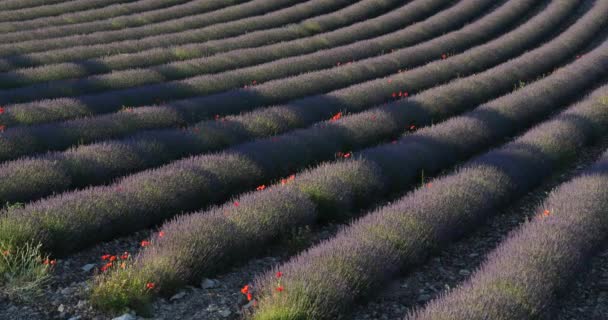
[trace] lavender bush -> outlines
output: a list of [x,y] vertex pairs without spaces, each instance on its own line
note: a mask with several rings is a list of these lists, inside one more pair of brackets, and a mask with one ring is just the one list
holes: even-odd
[[[314,57],[320,60],[315,69],[332,66],[338,61],[344,62],[376,55],[394,48],[399,48],[429,39],[436,35],[461,26],[486,8],[484,1],[468,0],[439,13],[434,11],[443,4],[444,0],[436,0],[424,2],[414,1],[380,16],[373,17],[380,5],[377,0],[359,2],[348,8],[361,7],[369,7],[364,11],[367,19],[332,31],[322,33],[309,37],[258,47],[233,50],[219,55],[207,56],[208,50],[217,50],[216,46],[207,42],[188,46],[155,49],[128,55],[119,55],[100,59],[50,65],[33,68],[22,69],[0,74],[0,87],[17,87],[52,80],[75,78],[111,71],[123,78],[129,77],[133,83],[133,77],[143,77],[139,84],[151,83],[150,72],[154,72],[168,79],[177,79],[205,73],[214,73],[263,63],[296,55],[311,54],[293,61],[292,67],[297,66],[303,72],[311,69],[302,68],[302,60],[307,61]],[[144,67],[162,63],[166,64],[146,69],[130,69],[130,65]],[[352,44],[333,51],[323,50],[324,55],[316,51]],[[434,13],[429,19],[411,26],[409,25]],[[327,55],[331,55],[334,60],[329,64]],[[358,18],[355,14],[350,16]],[[117,72],[126,68],[123,72]]]
[[[4,11],[0,11],[0,22],[11,22],[39,18],[39,17],[54,16],[60,15],[64,13],[82,10],[92,9],[126,1],[114,0],[91,0],[89,1],[74,1],[35,7]],[[131,2],[136,0],[128,0],[125,2]]]
[[[286,79],[273,81],[257,86],[253,89],[240,89],[219,94],[175,102],[163,108],[136,108],[135,110],[150,116],[158,115],[158,110],[166,110],[172,116],[154,117],[154,127],[144,121],[144,126],[137,124],[132,114],[120,114],[36,127],[10,129],[5,132],[4,146],[0,144],[1,158],[21,156],[42,147],[46,150],[58,150],[58,143],[68,146],[76,141],[89,142],[90,138],[101,139],[99,131],[91,133],[92,123],[82,126],[82,122],[106,122],[102,129],[106,137],[116,137],[129,131],[175,125],[175,118],[182,119],[177,124],[253,109],[258,106],[312,93],[341,85],[346,85],[354,79],[390,73],[399,67],[404,68],[420,60],[425,61],[429,59],[428,50],[438,51],[435,42],[397,51],[387,55],[362,61],[339,69],[324,70]],[[390,79],[378,79],[322,95],[313,96],[291,102],[297,104],[317,104],[321,101],[332,104],[334,112],[350,108],[355,110],[396,98],[397,93],[404,89],[408,93],[446,81],[455,76],[470,74],[484,69],[515,55],[539,38],[545,29],[536,27],[536,23],[544,21],[544,26],[567,13],[563,6],[558,5],[547,11],[549,19],[543,20],[534,19],[504,38],[500,38],[466,53],[404,73],[393,74]],[[551,53],[556,61],[567,58],[576,48],[561,48],[562,42],[578,32],[577,27],[553,41],[544,51]],[[22,104],[20,108],[11,108],[4,116],[5,123],[17,118],[28,118],[28,124],[34,120],[36,104],[31,109]],[[454,38],[480,35],[483,39],[491,28],[482,29],[467,28],[465,32],[445,35],[446,45],[453,45]],[[43,117],[47,119],[66,116],[59,114],[51,115],[50,111],[56,106],[62,110],[67,99],[57,99],[47,103]],[[82,115],[89,113],[88,109],[70,105]],[[480,20],[477,28],[493,21],[491,15],[487,20]],[[62,139],[46,139],[57,134],[57,130],[61,131]],[[510,84],[493,90],[506,90],[512,88]],[[582,41],[584,37],[576,37],[572,44]],[[391,57],[403,59],[398,63],[394,62]],[[88,134],[78,128],[87,128]],[[128,121],[130,126],[119,125]],[[554,60],[545,58],[548,64]],[[123,91],[132,93],[137,89]],[[522,73],[520,80],[526,77]],[[517,39],[513,36],[522,34]],[[214,83],[210,78],[208,84]],[[538,69],[545,65],[539,64]]]
[[[231,42],[231,49],[249,47],[294,39],[317,32],[316,25],[311,25],[309,21],[303,19],[333,11],[348,5],[348,0],[331,1],[325,0],[314,0],[297,4],[290,7],[285,7],[303,0],[289,0],[289,2],[274,0],[263,2],[267,4],[274,4],[285,9],[274,11],[261,17],[257,16],[219,24],[203,28],[152,36],[136,40],[128,40],[102,44],[78,46],[41,52],[37,52],[7,56],[0,59],[0,70],[7,71],[19,67],[33,66],[52,63],[80,60],[112,54],[136,52],[147,49],[159,47],[206,41],[212,39],[221,39],[230,34],[241,34],[237,37],[227,38],[223,42]],[[343,20],[334,16],[330,18],[326,15],[315,18],[327,27],[341,27]],[[254,32],[247,33],[247,30],[259,30]],[[293,24],[295,22],[299,23],[285,27],[286,24]]]
[[[568,287],[568,283],[585,265],[591,256],[608,234],[608,223],[606,213],[608,206],[608,151],[599,161],[588,169],[580,176],[560,186],[549,195],[548,199],[534,211],[538,213],[535,218],[514,231],[487,258],[483,265],[460,287],[428,304],[425,309],[409,314],[407,319],[505,319],[534,319],[549,312],[554,297]],[[579,118],[580,114],[573,112],[562,117],[562,123],[555,125],[555,129],[562,127],[577,127],[582,133],[585,125],[595,123],[587,122],[587,118]],[[605,110],[608,106],[608,87],[603,87],[603,99],[597,99],[595,108]],[[535,135],[546,139],[546,133],[537,131]],[[596,110],[595,114],[606,119],[606,114],[600,114],[602,110]],[[568,139],[574,139],[564,136],[560,131],[559,136]],[[602,104],[602,109],[596,105]]]
[[[110,6],[85,12],[78,12],[74,14],[57,16],[41,19],[14,22],[13,25],[4,25],[0,22],[0,27],[5,33],[0,34],[0,41],[5,43],[61,37],[76,34],[80,34],[105,30],[113,30],[136,27],[152,23],[156,23],[178,18],[183,16],[203,13],[242,3],[247,0],[212,1],[206,0],[173,0],[169,1],[147,0]],[[75,21],[67,25],[53,25],[53,21],[60,20]],[[91,20],[93,21],[76,23],[76,21]],[[31,26],[37,26],[35,30],[31,30]],[[20,30],[13,32],[5,32],[8,30]]]
[[[283,231],[317,221],[350,218],[357,210],[381,199],[390,191],[402,190],[418,180],[418,174],[421,170],[432,173],[450,166],[467,157],[520,131],[554,111],[555,107],[604,76],[608,69],[596,67],[605,56],[596,53],[586,62],[573,64],[546,78],[513,93],[490,102],[464,115],[404,137],[396,143],[373,148],[356,153],[356,160],[329,163],[300,174],[292,184],[271,186],[237,198],[238,208],[231,203],[212,209],[176,218],[161,227],[164,237],[155,239],[150,247],[138,256],[134,265],[129,270],[99,277],[93,290],[93,300],[100,307],[136,305],[141,296],[125,296],[123,292],[134,292],[128,288],[140,283],[154,282],[161,289],[160,293],[169,294],[185,284],[197,282],[203,277],[211,277],[238,262],[252,256],[261,248],[278,237]],[[595,96],[607,91],[602,89],[584,103],[588,107],[597,104]],[[269,212],[282,212],[280,217],[273,217],[271,225],[266,218]],[[124,301],[118,304],[111,298],[118,296]],[[367,111],[364,117],[379,115]],[[264,211],[251,210],[262,207]]]
[[[336,66],[336,61],[347,61],[356,57],[369,58],[397,48],[377,45],[373,50],[360,48],[369,48],[373,40],[357,42],[353,45],[318,51],[313,54],[276,60],[263,64],[250,67],[202,76],[199,65],[203,63],[206,69],[207,59],[188,60],[156,68],[133,70],[127,70],[86,79],[55,81],[12,90],[0,91],[0,102],[27,101],[49,98],[78,95],[102,91],[132,88],[136,91],[148,91],[149,87],[136,87],[145,84],[155,84],[155,90],[175,90],[183,84],[190,89],[186,95],[175,93],[180,98],[196,95],[205,95],[228,90],[248,84],[262,82],[297,75],[316,70]],[[446,23],[433,33],[425,34],[426,38],[439,35],[466,22],[485,8],[476,1],[478,10],[470,10],[472,15],[466,14],[450,23]],[[365,78],[351,75],[347,83],[337,83],[335,87],[373,78],[379,74],[384,74],[394,66],[394,64],[365,74]],[[462,47],[478,44],[504,29],[495,24],[487,33],[476,32],[473,42],[463,43]],[[390,55],[361,61],[359,65],[380,64],[383,60],[394,61],[401,58]],[[411,25],[409,34],[419,33],[419,28],[423,28],[430,24],[423,23]],[[393,44],[398,48],[413,44],[407,37]],[[98,98],[107,101],[104,97],[126,94],[126,91],[111,91]],[[517,18],[516,9],[509,11],[511,19]],[[86,105],[90,97],[76,98]],[[183,82],[169,82],[170,80],[189,78]],[[427,63],[435,57],[430,55],[426,57]],[[462,51],[463,48],[455,47],[452,51]],[[462,33],[474,29],[469,26]],[[410,60],[424,61],[422,57]],[[336,70],[327,70],[331,73],[336,73]],[[171,95],[165,98],[171,101]],[[14,109],[20,106],[9,106]],[[361,52],[355,55],[353,51]],[[135,105],[142,104],[136,101]],[[35,102],[27,105],[33,106]]]
[[[126,177],[111,185],[91,188],[54,197],[35,202],[22,209],[8,212],[0,218],[0,237],[7,237],[18,243],[39,240],[48,251],[60,254],[73,251],[93,243],[153,225],[182,211],[186,211],[216,203],[233,195],[293,172],[299,168],[333,158],[336,152],[374,142],[384,134],[386,140],[408,120],[407,115],[421,117],[422,122],[429,123],[435,114],[440,119],[459,113],[470,104],[476,105],[497,93],[490,88],[501,88],[500,79],[506,79],[503,65],[480,75],[459,80],[459,86],[451,85],[441,87],[433,94],[450,93],[457,89],[464,98],[449,109],[437,95],[426,104],[403,101],[394,104],[380,120],[381,125],[370,125],[369,114],[355,115],[344,124],[340,122],[317,126],[307,130],[299,130],[277,137],[265,139],[234,147],[220,154],[196,156],[175,162],[165,166]],[[529,63],[543,70],[536,55],[543,53],[542,48],[528,53],[513,61],[508,67],[519,67],[530,72],[539,70],[525,64]],[[592,14],[608,9],[608,2],[593,7]],[[474,84],[486,84],[482,92]],[[466,87],[475,89],[475,93],[465,91]],[[328,106],[319,104],[320,111]],[[397,117],[391,112],[401,112]]]
[[[483,222],[501,206],[523,195],[576,156],[576,152],[591,144],[599,137],[608,133],[608,105],[595,102],[572,107],[554,119],[538,126],[501,148],[493,150],[470,161],[456,172],[434,180],[431,187],[418,189],[389,205],[376,210],[343,229],[333,238],[314,247],[257,278],[254,285],[258,307],[252,319],[334,319],[348,311],[352,304],[365,298],[399,272],[425,260],[431,253],[449,244]],[[604,68],[608,60],[608,42],[600,48]],[[282,292],[276,292],[276,271],[284,273],[281,279]],[[381,153],[380,158],[390,162],[394,160]],[[488,319],[479,311],[477,319]],[[608,87],[603,87],[600,94],[606,95]],[[395,161],[393,167],[403,162]]]
[[50,5],[68,1],[70,0],[7,0],[0,3],[0,10],[15,10],[29,8],[46,5]]
[[[0,188],[0,201],[23,201],[36,199],[54,192],[63,191],[72,188],[107,182],[118,176],[157,165],[191,154],[201,153],[215,150],[250,139],[269,136],[315,123],[331,116],[316,109],[311,105],[296,104],[257,110],[250,113],[213,121],[204,121],[188,129],[149,131],[121,141],[108,141],[80,147],[61,153],[52,153],[34,158],[24,159],[6,163],[0,166],[0,179],[7,181],[19,181],[16,183],[5,183]],[[395,109],[393,104],[375,110],[360,119],[377,118],[370,126],[384,126],[385,131],[366,131],[365,137],[372,141],[380,141],[388,129],[393,134],[398,134],[402,128],[415,123],[419,125],[429,124],[429,118],[426,112],[411,112],[418,105],[428,105],[436,100],[442,101],[441,95],[432,95],[432,89],[418,97],[398,102],[405,107],[381,116],[375,114],[380,110],[388,110]],[[549,83],[543,87],[557,87],[561,89],[550,91],[560,100],[582,89],[597,79],[593,74],[593,69],[598,62],[594,59],[587,58],[578,63],[577,70],[584,70],[585,77],[575,76],[571,70],[574,66],[561,71],[554,76],[538,83]],[[450,84],[456,88],[474,87],[469,84],[463,85],[467,80],[463,79]],[[396,118],[395,125],[387,125],[380,119],[389,119]],[[544,103],[551,105],[555,100],[548,97],[543,98]],[[453,91],[438,89],[443,91],[446,99]],[[564,76],[572,80],[567,84],[564,80]],[[526,97],[527,104],[531,104],[531,97]]]
[[[167,34],[208,27],[209,35],[207,39],[225,38],[242,34],[248,31],[277,26],[274,24],[265,24],[261,22],[263,15],[272,13],[281,9],[288,10],[290,6],[296,5],[302,2],[297,0],[287,1],[253,0],[239,5],[231,6],[218,10],[199,14],[195,12],[191,13],[187,11],[183,12],[184,16],[161,22],[148,24],[141,26],[119,30],[99,31],[95,30],[87,34],[80,34],[48,39],[38,39],[0,44],[0,56],[6,56],[15,55],[81,46],[112,43],[127,40],[134,40],[163,34]],[[214,27],[215,23],[222,25]]]

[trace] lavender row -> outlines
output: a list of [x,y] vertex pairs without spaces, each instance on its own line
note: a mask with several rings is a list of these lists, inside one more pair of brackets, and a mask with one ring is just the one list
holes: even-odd
[[[377,57],[364,60],[335,69],[325,70],[265,83],[249,89],[238,89],[217,95],[190,100],[200,103],[206,101],[219,102],[232,108],[261,103],[266,104],[275,103],[296,97],[322,92],[351,83],[392,73],[398,69],[408,67],[407,61],[412,60],[422,63],[438,58],[444,50],[457,49],[470,42],[476,43],[488,40],[493,33],[501,32],[516,19],[512,13],[530,5],[535,0],[521,0],[506,6],[514,11],[501,11],[501,15],[496,16],[496,22],[486,19],[481,23],[468,26],[465,30],[470,32],[457,31],[421,45],[403,49]],[[213,88],[221,85],[218,80],[218,76],[214,74],[161,84],[80,97],[48,100],[9,106],[2,118],[4,124],[11,126],[22,123],[31,124],[47,122],[93,114],[115,111],[125,104],[129,106],[157,102],[161,99],[168,98],[176,99],[182,96],[203,95]],[[536,24],[541,24],[545,16],[549,17],[547,22],[552,23],[542,28],[531,28],[530,36],[521,41],[512,39],[514,48],[533,45],[534,41],[552,30],[551,26],[567,15],[565,9],[573,9],[578,2],[573,2],[563,5],[553,5],[551,10],[542,13],[534,20]],[[300,83],[318,81],[314,87],[304,87]],[[477,29],[488,26],[490,32],[484,33]],[[495,53],[491,57],[505,57]],[[35,118],[37,113],[42,114],[41,118]],[[57,113],[50,113],[54,109],[59,109]],[[285,91],[287,86],[292,87]]]
[[[13,23],[17,21],[33,19],[50,16],[58,16],[67,12],[71,12],[84,10],[93,9],[123,2],[126,1],[116,0],[92,0],[88,1],[74,1],[66,2],[45,6],[40,6],[7,11],[0,11],[0,23],[5,22],[9,22]],[[128,0],[125,2],[132,2],[136,0]]]
[[[329,77],[327,72],[313,73],[293,78],[289,81],[275,81],[247,90],[241,90],[210,96],[180,101],[172,104],[168,107],[147,107],[100,117],[80,119],[57,124],[9,129],[4,134],[4,139],[0,140],[0,158],[5,160],[39,151],[62,149],[80,141],[84,143],[92,141],[123,136],[138,130],[174,126],[210,118],[217,114],[239,113],[277,100],[271,100],[286,94],[284,87],[291,84],[291,90],[304,94],[320,85],[334,86],[339,74],[344,81],[349,81],[349,70],[359,69],[359,76],[364,77],[371,68],[365,68],[366,64],[356,63],[331,72],[333,76]],[[543,28],[531,28],[529,35],[518,33],[519,37],[508,36],[480,47],[475,50],[410,71],[391,75],[388,79],[378,79],[321,95],[312,96],[291,102],[292,105],[315,106],[322,105],[325,116],[342,111],[356,111],[397,98],[399,91],[413,92],[418,88],[426,88],[451,79],[456,75],[464,75],[483,70],[516,55],[540,38],[540,34],[547,31]],[[597,13],[590,13],[591,16],[579,23],[577,27],[553,41],[553,45],[541,50],[547,56],[541,64],[534,63],[532,68],[526,67],[529,72],[522,74],[521,81],[525,75],[534,75],[536,70],[551,71],[545,68],[568,58],[574,54],[577,45],[591,36],[601,26],[597,23],[606,19],[595,20]],[[437,42],[391,53],[400,57],[398,64],[390,60],[372,66],[380,68],[391,66],[395,69],[408,65],[408,61],[427,60],[429,50],[436,51],[457,45],[469,35],[487,34],[495,20],[483,19],[477,26],[488,26],[465,33],[448,34],[437,41],[450,40],[445,43]],[[566,15],[574,2],[570,2],[564,7],[561,2],[552,5],[551,9],[540,15],[544,20],[534,19],[520,28],[526,30],[540,22],[548,28],[559,25],[559,18]],[[494,92],[500,93],[513,87],[509,79]],[[260,95],[262,89],[266,91],[266,96]],[[303,87],[300,83],[307,83],[310,87]],[[527,0],[509,3],[521,3]]]
[[[18,29],[13,27],[14,32],[0,34],[0,41],[4,43],[28,41],[28,40],[64,37],[69,35],[82,34],[106,30],[113,30],[136,27],[152,23],[156,23],[189,15],[199,14],[223,8],[232,5],[237,5],[247,0],[214,1],[204,0],[180,0],[166,1],[148,0],[131,3],[120,4],[96,10],[87,14],[79,13],[70,18],[63,17],[74,22],[67,25],[49,26],[50,21],[58,17],[54,17],[41,22],[42,19],[25,21],[20,24],[15,23],[11,26],[19,25]],[[94,21],[75,23],[85,17],[96,17]],[[118,15],[110,19],[104,19],[103,15]],[[25,26],[38,25],[37,29],[31,30]],[[4,27],[0,22],[0,31]]]
[[[10,240],[17,244],[39,240],[47,251],[58,254],[72,252],[90,244],[154,225],[181,212],[194,210],[225,200],[231,196],[313,164],[334,158],[336,153],[358,148],[389,138],[414,123],[420,127],[436,119],[445,119],[509,90],[518,79],[536,76],[557,66],[548,51],[554,56],[567,51],[567,45],[581,46],[573,37],[586,38],[579,28],[583,25],[595,29],[585,23],[597,14],[608,18],[608,3],[598,2],[582,20],[564,33],[568,38],[559,38],[510,62],[484,72],[423,93],[415,99],[400,100],[385,108],[390,111],[379,125],[370,125],[370,118],[356,117],[352,128],[344,127],[339,123],[303,129],[233,147],[221,153],[195,156],[123,178],[112,184],[63,194],[31,203],[23,208],[6,212],[0,218],[0,239]],[[309,110],[324,114],[332,109],[332,105],[320,101]],[[457,92],[460,99],[452,99]],[[399,112],[399,116],[390,116],[394,112]],[[563,46],[554,45],[563,42]]]
[[[597,104],[586,104],[569,110],[555,119],[542,124],[501,148],[493,150],[470,161],[456,172],[432,181],[432,187],[418,189],[389,205],[375,210],[338,233],[335,237],[308,250],[275,269],[273,273],[266,273],[255,280],[256,296],[258,307],[252,319],[335,319],[338,315],[348,313],[349,308],[357,301],[368,297],[399,272],[423,261],[433,252],[449,244],[482,223],[498,208],[521,196],[539,184],[548,176],[575,157],[577,151],[592,144],[596,138],[608,133],[608,109]],[[608,67],[608,42],[600,49],[603,60],[601,67]],[[283,292],[276,292],[275,271],[283,272],[281,280]],[[378,153],[375,157],[390,162],[386,154]],[[442,143],[441,139],[428,138],[431,143]],[[391,166],[403,168],[398,162]],[[439,152],[433,158],[445,156]],[[448,136],[453,133],[448,131],[444,135]]]
[[[409,315],[408,319],[510,319],[535,319],[544,314],[548,314],[553,303],[552,299],[559,293],[566,289],[569,282],[585,265],[596,250],[608,236],[608,192],[608,151],[598,162],[589,168],[580,176],[560,186],[550,194],[543,204],[536,208],[534,218],[509,235],[487,258],[483,265],[460,287],[432,302],[425,308]],[[586,131],[585,126],[595,124],[573,112],[563,118],[562,128],[575,127],[580,133],[570,130],[562,132],[556,131],[558,124],[551,131],[564,140],[578,140],[576,135]],[[601,97],[596,97],[596,106],[595,115],[603,118],[606,124],[606,111],[608,107],[608,87],[604,87]],[[530,148],[528,141],[520,143],[520,148]],[[536,131],[535,136],[542,136],[547,134]],[[575,137],[567,136],[574,133]]]
[[[154,166],[189,155],[217,150],[230,145],[256,138],[265,137],[313,124],[315,122],[327,119],[346,106],[338,105],[329,110],[322,98],[297,100],[286,105],[256,110],[250,113],[218,120],[204,121],[186,129],[165,130],[146,132],[121,141],[108,141],[80,147],[61,153],[50,153],[39,157],[19,160],[3,164],[0,168],[0,177],[6,181],[18,181],[18,183],[7,183],[0,186],[0,201],[22,201],[35,199],[56,192],[78,187],[106,182],[118,176]],[[419,69],[427,69],[427,73],[411,71],[409,76],[413,85],[409,88],[413,93],[436,84],[419,80],[424,76],[429,76],[437,68],[428,66]],[[501,15],[502,10],[518,15],[517,11],[506,10],[511,8],[507,6],[479,21],[496,22],[495,15]],[[362,111],[374,105],[370,103],[347,107],[343,111]],[[411,102],[426,103],[424,99],[413,98]],[[486,33],[492,28],[475,28]],[[469,60],[474,61],[478,57],[471,55]],[[482,98],[473,98],[473,101],[483,101]],[[91,162],[91,155],[95,155],[96,160]],[[492,90],[487,94],[496,94]],[[472,73],[459,70],[463,73]],[[462,31],[468,34],[467,30]]]
[[[111,306],[134,307],[150,299],[153,293],[169,294],[188,283],[194,283],[205,277],[212,277],[239,262],[253,256],[286,230],[321,221],[351,218],[359,209],[380,201],[391,193],[407,188],[418,180],[420,171],[432,174],[449,167],[505,139],[518,133],[556,111],[564,100],[569,100],[608,75],[608,69],[596,67],[606,63],[606,55],[593,54],[585,61],[578,61],[543,79],[505,96],[489,102],[461,116],[405,136],[396,142],[355,153],[355,160],[327,163],[298,175],[293,184],[272,186],[239,197],[225,205],[176,218],[162,226],[163,238],[158,238],[136,258],[135,264],[124,270],[98,277],[93,292],[93,299],[98,307],[106,309]],[[390,106],[345,118],[342,123],[359,119],[375,119],[370,126],[378,125],[377,119],[398,119],[405,117]],[[137,284],[154,282],[160,291],[153,292],[142,290]],[[596,100],[586,100],[586,104],[593,105]],[[165,265],[164,261],[171,261],[171,266]],[[362,132],[362,136],[370,133]]]
[[[366,57],[383,52],[375,46],[391,49],[428,39],[438,30],[448,30],[457,26],[484,9],[483,1],[477,1],[478,7],[469,5],[470,11],[459,10],[463,17],[453,15],[458,8],[463,8],[464,4],[456,6],[452,9],[435,14],[437,9],[445,4],[445,0],[413,1],[390,12],[377,17],[371,17],[379,5],[377,0],[357,2],[356,6],[368,6],[366,19],[336,30],[309,37],[258,47],[233,50],[220,55],[206,56],[206,48],[212,48],[212,44],[203,43],[192,46],[158,50],[167,54],[149,56],[147,52],[128,55],[127,60],[123,59],[125,54],[102,60],[58,64],[17,70],[0,74],[0,87],[18,87],[46,81],[84,77],[95,74],[113,71],[131,79],[143,77],[143,81],[132,82],[128,85],[149,83],[155,77],[149,74],[155,72],[165,79],[175,79],[184,78],[195,74],[214,73],[254,65],[292,56],[315,53],[315,57],[320,55],[315,51],[351,44],[353,51],[343,55],[334,55],[335,59],[332,64],[322,64],[316,68],[332,66],[341,61],[345,63],[350,60]],[[375,37],[366,43],[371,46],[362,48],[355,42]],[[128,65],[143,67],[166,63],[167,64],[146,69],[131,69]],[[405,26],[434,14],[426,21],[419,23],[417,27]],[[95,81],[115,76],[107,75],[89,79]],[[107,83],[97,84],[104,90],[109,88]],[[413,28],[420,28],[414,35]],[[65,86],[71,82],[61,82]],[[179,51],[179,55],[170,53]],[[122,72],[117,72],[124,69],[129,69]]]
[[[342,26],[346,22],[337,17],[330,15],[325,15],[311,19],[300,21],[309,17],[327,13],[348,5],[351,1],[347,0],[330,1],[326,0],[314,0],[303,2],[299,0],[293,0],[283,1],[273,0],[264,2],[278,5],[285,8],[261,17],[251,17],[203,28],[190,30],[147,37],[137,40],[128,40],[104,44],[77,46],[69,48],[15,55],[0,58],[0,70],[5,71],[28,66],[37,66],[52,63],[73,61],[121,53],[131,53],[153,48],[207,41],[211,39],[222,39],[216,42],[225,45],[224,50],[251,47],[290,40],[315,33],[320,31],[315,22],[330,29]],[[231,34],[241,34],[236,37],[224,38]],[[290,7],[285,7],[296,2],[302,2]],[[246,30],[257,29],[259,30],[247,33]],[[259,29],[272,28],[267,30]]]
[[120,3],[100,8],[70,13],[69,12],[59,15],[29,20],[5,22],[0,22],[0,32],[3,34],[8,34],[16,32],[35,32],[36,29],[42,29],[54,27],[66,27],[83,23],[91,22],[101,19],[112,19],[121,18],[122,15],[136,13],[151,10],[162,10],[172,6],[181,4],[192,0],[172,0],[168,1],[162,0],[141,0],[139,1],[130,1],[126,3]]
[[69,1],[71,0],[4,0],[0,5],[0,10],[14,10],[31,8],[41,6],[45,6]]
[[[52,50],[59,50],[78,46],[111,45],[115,43],[130,40],[138,40],[156,36],[206,28],[205,32],[206,36],[201,40],[209,40],[221,38],[226,38],[243,34],[247,32],[281,25],[298,21],[298,17],[286,21],[280,20],[279,24],[264,22],[263,15],[272,13],[281,9],[293,12],[290,7],[303,2],[295,0],[287,1],[252,0],[239,5],[229,6],[215,11],[201,13],[191,12],[193,9],[181,11],[182,16],[166,21],[154,23],[147,23],[142,26],[118,30],[98,31],[92,31],[88,33],[49,39],[37,39],[10,43],[0,44],[0,56],[20,55],[37,52],[44,52]],[[341,6],[332,6],[333,10]],[[343,1],[342,6],[347,5]]]
[[[401,24],[402,30],[381,37],[365,40],[364,34],[357,34],[361,41],[351,36],[352,44],[338,47],[331,47],[331,43],[323,42],[329,49],[317,51],[313,50],[311,54],[287,58],[280,56],[281,50],[272,51],[272,56],[277,56],[277,60],[272,61],[240,69],[205,75],[204,78],[194,78],[205,74],[206,70],[225,67],[209,64],[209,58],[203,58],[183,61],[146,69],[133,69],[82,79],[75,79],[56,81],[10,90],[0,90],[0,102],[27,101],[97,93],[101,91],[108,91],[100,99],[114,94],[113,90],[129,89],[146,90],[142,85],[158,84],[156,91],[166,87],[173,87],[179,83],[169,81],[187,78],[188,82],[196,81],[196,84],[189,83],[189,87],[195,86],[201,89],[191,93],[197,95],[206,95],[241,87],[245,84],[259,83],[290,76],[294,76],[321,69],[329,69],[341,61],[345,64],[356,59],[363,59],[381,55],[386,52],[415,44],[461,27],[481,13],[493,2],[485,0],[463,1],[452,10],[434,16],[426,21],[408,25],[416,17],[427,12],[419,11],[415,16],[408,10],[410,6],[405,6],[397,10],[400,16],[391,15],[395,24]],[[253,56],[248,53],[243,57],[253,57],[230,60],[235,55],[218,55],[215,60],[224,65],[237,61],[258,60],[265,56]],[[504,29],[495,27],[482,35],[488,40],[493,34],[504,31]],[[509,12],[512,21],[518,19],[517,6]],[[482,43],[480,32],[476,32],[477,38],[465,45]],[[439,52],[435,55],[428,54],[425,62],[435,59]],[[369,74],[365,79],[372,78],[383,70],[379,70]],[[358,64],[377,63],[376,59],[362,61]],[[460,47],[451,47],[452,51],[463,51],[464,44]],[[372,4],[369,9],[369,16],[375,11]],[[354,77],[350,82],[360,81],[360,77]],[[334,73],[340,70],[334,69],[326,72]],[[253,51],[262,51],[254,48],[244,50]],[[372,21],[368,20],[361,23],[366,25]],[[412,18],[402,21],[403,16]],[[15,104],[8,109],[20,107]],[[399,58],[392,56],[392,61]],[[529,1],[525,6],[531,6]],[[120,94],[126,91],[116,91]],[[312,50],[307,46],[306,51]],[[81,102],[86,105],[87,100]],[[36,102],[27,105],[33,106]],[[302,48],[301,44],[296,48]]]

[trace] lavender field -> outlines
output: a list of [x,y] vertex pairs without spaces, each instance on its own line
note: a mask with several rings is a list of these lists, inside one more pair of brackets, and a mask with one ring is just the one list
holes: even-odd
[[180,319],[195,320],[608,320],[608,0],[1,0],[0,9],[0,320],[99,320]]

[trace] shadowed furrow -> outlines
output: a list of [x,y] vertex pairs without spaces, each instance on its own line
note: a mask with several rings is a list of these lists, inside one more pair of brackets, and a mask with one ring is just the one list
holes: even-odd
[[[236,199],[237,207],[230,203],[210,210],[179,217],[161,227],[165,237],[156,239],[137,259],[133,266],[99,278],[93,294],[95,301],[112,301],[121,292],[133,292],[138,294],[129,297],[128,304],[137,305],[139,301],[149,299],[150,292],[139,291],[136,284],[154,282],[164,294],[171,293],[187,283],[194,283],[204,277],[212,277],[223,270],[254,255],[285,231],[319,221],[350,218],[362,207],[366,207],[416,182],[420,171],[433,174],[473,155],[521,131],[555,111],[563,101],[577,95],[598,80],[608,75],[607,68],[597,68],[598,63],[606,62],[606,55],[601,56],[596,54],[557,71],[553,74],[512,93],[487,103],[464,115],[405,136],[396,142],[355,153],[353,161],[342,161],[326,164],[298,175],[294,182],[287,186],[277,185],[262,188],[263,192],[248,193]],[[366,137],[372,132],[381,132],[380,126],[403,127],[399,120],[404,116],[392,107],[383,107],[363,114],[347,117],[339,122],[341,127],[357,133],[359,137]],[[593,105],[596,100],[588,100],[587,104]],[[172,261],[169,267],[162,261]]]

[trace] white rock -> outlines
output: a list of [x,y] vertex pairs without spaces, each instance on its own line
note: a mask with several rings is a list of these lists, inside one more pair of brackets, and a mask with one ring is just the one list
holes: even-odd
[[75,316],[68,319],[69,320],[81,320],[81,316]]
[[219,311],[219,313],[222,317],[226,318],[230,316],[232,312],[230,310],[226,309],[223,309]]
[[170,298],[170,301],[172,301],[180,299],[186,296],[186,292],[184,291],[180,291],[180,292],[174,295]]
[[118,317],[111,319],[114,320],[137,320],[137,319],[134,315],[126,313]]
[[219,281],[211,279],[206,278],[202,280],[201,284],[201,288],[205,289],[209,289],[218,287],[219,285]]
[[59,311],[57,312],[63,313],[65,310],[65,306],[62,304],[60,304],[57,310]]
[[89,272],[93,269],[94,269],[96,265],[94,264],[88,264],[84,265],[81,269],[85,272]]

